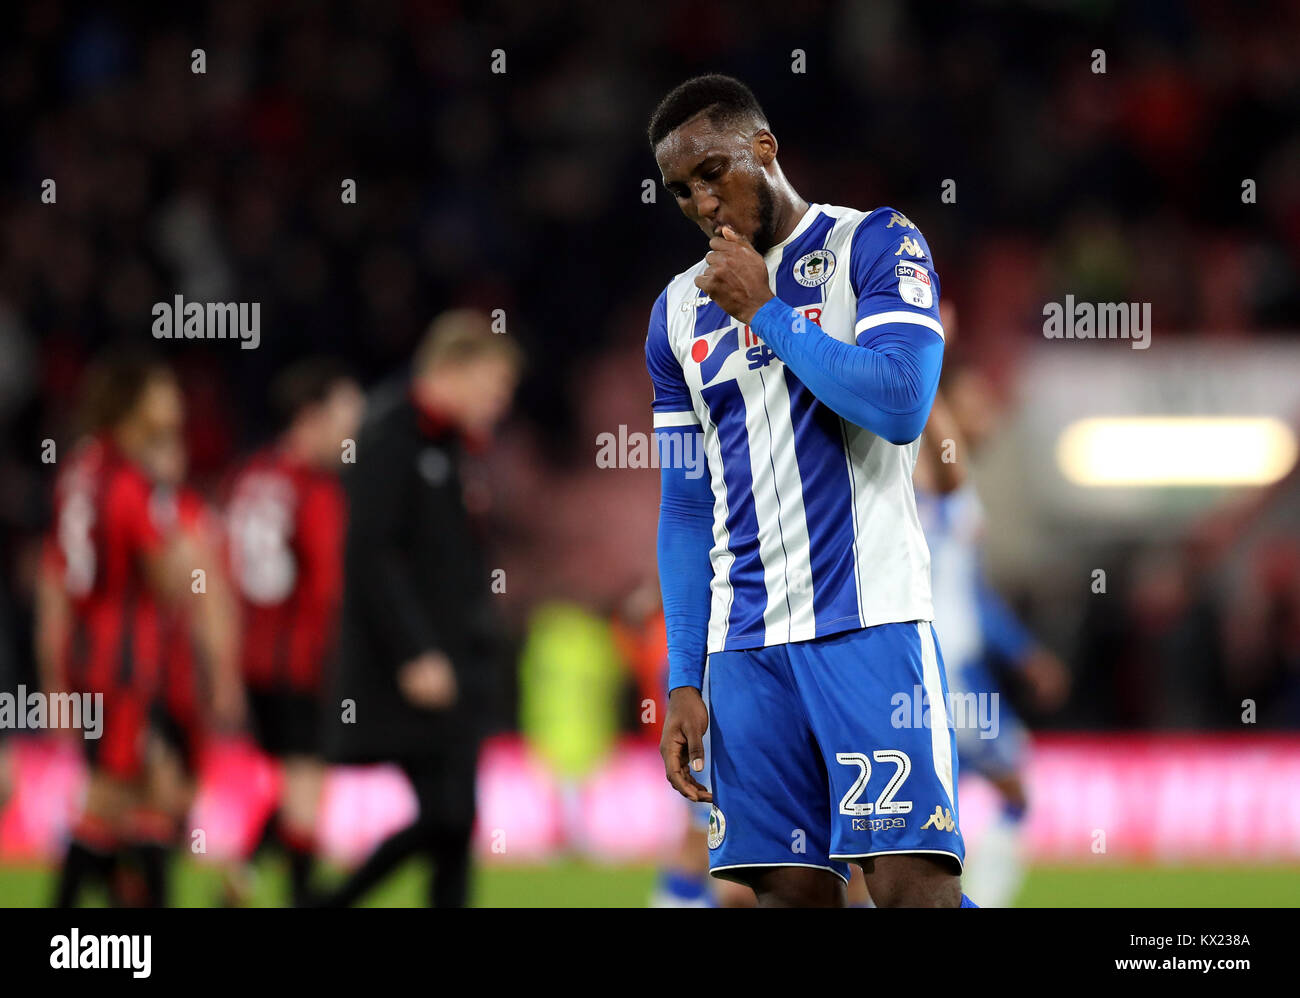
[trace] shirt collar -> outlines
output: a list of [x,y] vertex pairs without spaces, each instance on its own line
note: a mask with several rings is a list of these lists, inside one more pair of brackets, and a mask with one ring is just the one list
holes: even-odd
[[410,397],[417,414],[417,421],[421,433],[430,439],[456,438],[467,452],[473,454],[481,453],[486,450],[490,442],[489,438],[468,433],[445,411],[422,402],[412,390]]
[[787,237],[779,243],[771,247],[764,255],[765,261],[769,262],[778,258],[785,247],[800,237],[820,214],[821,205],[811,203],[795,227]]

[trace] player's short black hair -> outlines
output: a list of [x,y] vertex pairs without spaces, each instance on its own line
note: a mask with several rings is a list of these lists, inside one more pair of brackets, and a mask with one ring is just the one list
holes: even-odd
[[85,372],[77,422],[83,432],[98,433],[114,429],[134,410],[146,388],[155,381],[174,377],[170,368],[150,352],[136,348],[108,351],[95,358]]
[[352,379],[346,368],[337,358],[321,356],[296,361],[280,372],[273,381],[270,388],[270,403],[277,427],[281,429],[287,428],[303,410],[326,400],[339,383]]
[[766,126],[767,118],[753,92],[740,80],[724,74],[707,74],[692,78],[678,85],[662,99],[651,116],[647,131],[652,149],[676,128],[703,112],[707,111],[709,120],[715,125],[747,118]]

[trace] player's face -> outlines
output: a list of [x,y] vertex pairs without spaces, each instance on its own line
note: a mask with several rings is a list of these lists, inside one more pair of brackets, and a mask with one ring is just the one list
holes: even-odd
[[183,451],[182,439],[184,410],[182,397],[178,385],[169,377],[155,377],[145,386],[135,407],[124,422],[118,435],[124,449],[130,458],[152,469],[161,466],[168,471],[176,470],[166,465],[178,450]]
[[143,461],[147,471],[157,482],[172,486],[179,486],[185,479],[188,463],[184,440],[179,430],[157,441]]
[[505,358],[492,355],[484,355],[465,362],[458,371],[461,391],[462,417],[467,428],[475,433],[486,434],[503,418],[508,410],[517,385],[518,376],[513,364]]
[[365,403],[364,396],[358,385],[349,378],[338,382],[326,398],[323,409],[323,421],[326,425],[324,449],[329,460],[337,463],[341,441],[354,437],[362,417]]
[[750,241],[761,254],[771,247],[775,221],[775,205],[768,168],[776,160],[776,139],[766,128],[749,135],[740,124],[716,126],[705,117],[696,117],[668,134],[655,149],[664,185],[686,217],[699,226],[709,239],[719,234],[725,224]]

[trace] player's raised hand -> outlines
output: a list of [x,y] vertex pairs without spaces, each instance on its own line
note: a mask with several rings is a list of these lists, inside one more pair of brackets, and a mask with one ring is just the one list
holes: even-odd
[[693,283],[729,314],[747,324],[761,307],[774,296],[770,287],[767,267],[762,258],[748,241],[729,226],[724,226],[720,234],[710,240],[710,251],[705,257],[707,268]]
[[660,749],[668,782],[686,799],[696,802],[712,802],[712,795],[691,774],[691,770],[702,773],[704,762],[703,738],[709,723],[708,711],[698,690],[688,685],[671,690]]

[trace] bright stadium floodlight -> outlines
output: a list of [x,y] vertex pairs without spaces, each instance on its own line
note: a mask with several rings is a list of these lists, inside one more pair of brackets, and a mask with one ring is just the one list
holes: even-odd
[[1057,463],[1065,477],[1074,484],[1092,487],[1143,486],[1266,486],[1284,477],[1295,464],[1298,449],[1296,435],[1286,423],[1272,417],[1159,417],[1088,418],[1071,423],[1059,436],[1056,451]]

